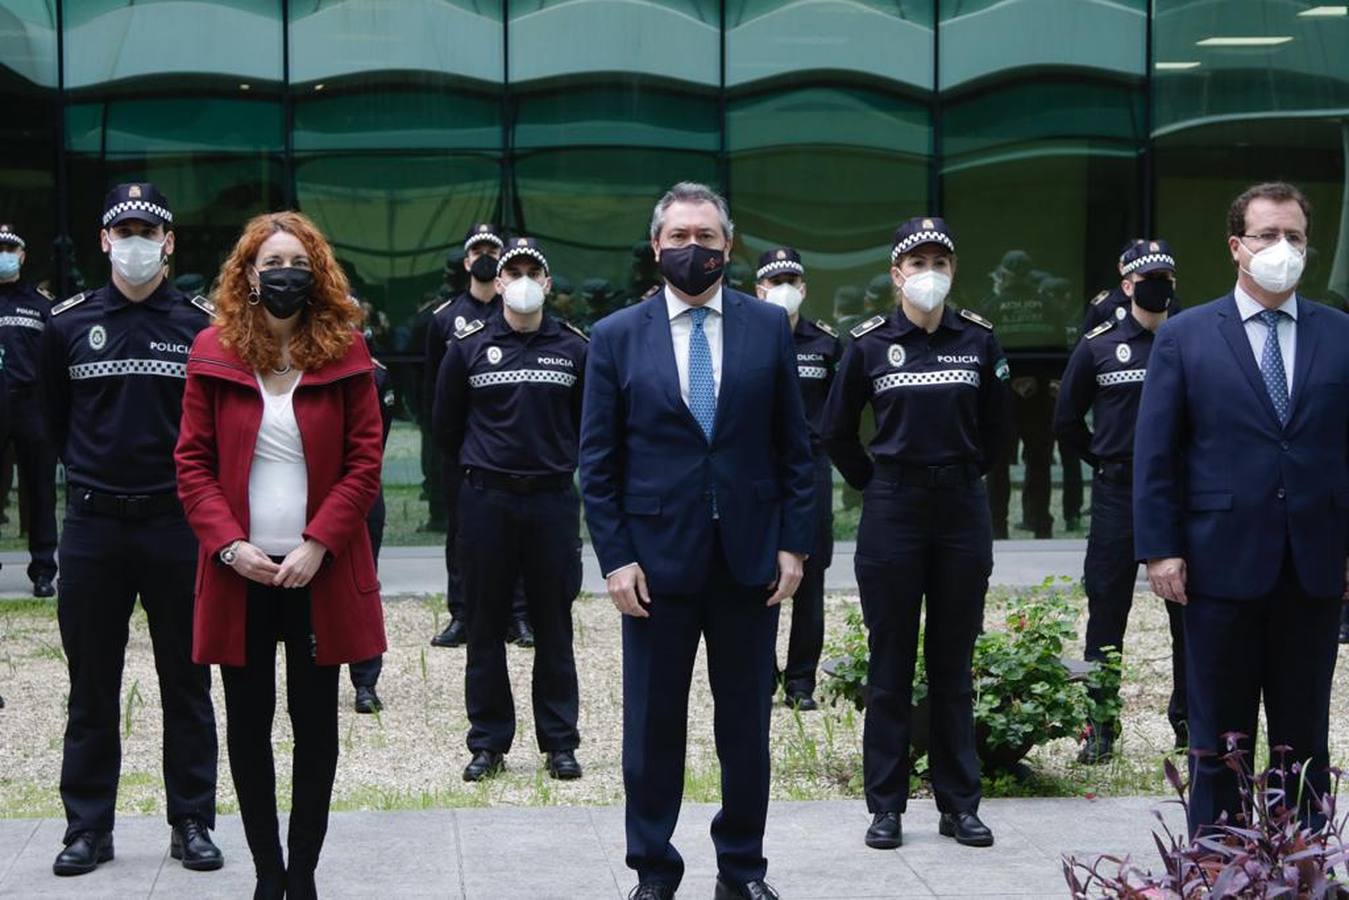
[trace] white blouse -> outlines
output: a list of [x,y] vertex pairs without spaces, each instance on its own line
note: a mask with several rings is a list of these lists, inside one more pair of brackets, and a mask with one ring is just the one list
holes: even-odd
[[306,523],[307,475],[303,446],[293,407],[293,396],[300,379],[296,378],[285,393],[276,396],[267,391],[259,374],[258,383],[265,404],[249,476],[250,543],[272,556],[284,556],[303,542],[302,534]]

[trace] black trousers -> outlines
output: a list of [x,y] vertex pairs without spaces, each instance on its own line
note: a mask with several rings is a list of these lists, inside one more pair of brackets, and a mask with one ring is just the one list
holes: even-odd
[[1058,447],[1062,471],[1062,508],[1065,524],[1079,519],[1083,508],[1084,492],[1084,484],[1081,467],[1081,459],[1077,452],[1060,441]]
[[[1272,762],[1278,761],[1271,748],[1282,745],[1293,748],[1285,763],[1306,762],[1307,790],[1322,796],[1329,788],[1328,734],[1332,680],[1338,650],[1337,637],[1341,598],[1312,598],[1298,584],[1289,551],[1285,549],[1283,571],[1274,589],[1262,597],[1235,599],[1189,594],[1184,616],[1191,750],[1190,834],[1216,821],[1223,810],[1234,816],[1240,809],[1236,777],[1219,758],[1227,750],[1221,735],[1235,731],[1249,736],[1240,745],[1252,751],[1262,696]],[[1318,814],[1308,815],[1304,798],[1303,817],[1315,824],[1323,820]],[[1290,782],[1290,795],[1299,788]]]
[[816,457],[815,497],[817,522],[814,547],[805,563],[802,581],[791,601],[791,621],[786,664],[781,676],[786,692],[814,693],[817,670],[824,642],[825,624],[824,612],[825,574],[831,562],[833,549],[833,493],[832,470],[827,457]]
[[169,823],[191,816],[214,828],[218,749],[208,667],[192,664],[191,657],[197,543],[181,512],[137,520],[96,514],[86,509],[77,492],[71,491],[60,548],[62,566],[57,611],[63,649],[67,659],[70,686],[60,788],[67,819],[66,843],[85,830],[112,831],[121,759],[121,690],[130,619],[137,597],[147,613],[163,710],[163,761]]
[[939,810],[950,813],[976,811],[981,797],[980,768],[975,741],[972,700],[972,658],[974,643],[982,627],[985,597],[992,566],[992,540],[986,492],[982,481],[947,487],[912,486],[889,481],[879,472],[864,491],[855,567],[870,650],[863,744],[864,787],[869,812],[904,812],[909,792],[912,686],[918,649],[920,612],[926,599],[924,650],[931,718],[929,760],[932,785]]
[[1054,440],[1052,433],[1053,400],[1044,381],[1040,380],[1030,398],[1013,393],[1011,405],[1015,434],[1015,439],[1008,442],[1003,458],[994,464],[988,474],[988,490],[994,530],[1000,535],[1007,533],[1011,490],[1009,466],[1017,460],[1017,443],[1021,448],[1020,459],[1024,466],[1024,477],[1022,497],[1022,516],[1025,523],[1038,535],[1047,535],[1052,531],[1053,519],[1050,513],[1051,475]]
[[[463,478],[463,471],[456,465],[446,465],[442,477],[449,496],[445,551],[447,578],[446,599],[447,609],[453,619],[468,622],[461,567],[458,557],[457,535],[458,529],[458,495]],[[524,580],[522,574],[514,585],[511,602],[511,611],[514,619],[528,621],[528,609],[524,591]]]
[[[1138,568],[1133,539],[1132,486],[1129,480],[1114,480],[1104,471],[1094,476],[1091,503],[1092,516],[1084,564],[1084,586],[1088,601],[1088,619],[1085,638],[1085,660],[1098,661],[1106,659],[1104,648],[1113,647],[1123,653],[1125,632],[1133,600]],[[1186,722],[1188,711],[1186,677],[1183,608],[1177,604],[1165,603],[1170,628],[1172,655],[1172,686],[1167,713],[1173,728],[1178,730]]]
[[311,873],[316,867],[328,825],[328,814],[338,757],[337,690],[339,667],[315,665],[309,590],[277,588],[250,582],[247,597],[245,666],[220,666],[226,703],[229,762],[249,848],[258,873],[278,872],[283,866],[278,822],[272,732],[276,701],[276,643],[285,643],[287,707],[294,731],[292,801],[287,840],[290,871]]
[[574,487],[526,494],[485,486],[471,475],[461,486],[457,511],[460,522],[473,524],[460,532],[459,545],[468,613],[466,710],[470,725],[466,743],[470,750],[510,751],[516,726],[513,696],[507,672],[505,634],[512,612],[512,593],[522,577],[536,639],[532,678],[532,699],[538,746],[541,751],[574,750],[580,743],[577,727],[579,695],[573,648],[572,605],[581,588],[580,502]]
[[55,512],[56,496],[55,480],[56,456],[48,438],[40,404],[34,391],[21,389],[9,391],[9,436],[13,443],[20,480],[26,491],[29,505],[28,538],[30,561],[27,571],[30,581],[41,577],[54,578],[57,571],[55,556],[58,540]]
[[700,637],[706,641],[708,673],[714,706],[714,739],[721,770],[722,807],[710,826],[719,872],[735,884],[763,878],[767,867],[762,848],[770,788],[769,732],[775,681],[775,643],[780,607],[765,605],[770,592],[765,587],[739,585],[730,574],[719,545],[704,590],[692,595],[653,595],[648,618],[623,617],[623,770],[626,801],[627,866],[637,871],[640,881],[678,886],[684,871],[683,859],[671,843],[681,806],[684,784],[689,690]]
[[[373,555],[377,572],[386,519],[386,505],[382,487],[367,518],[367,527],[371,543]],[[376,687],[382,668],[383,654],[370,659],[349,664],[348,668],[350,680],[353,687]]]

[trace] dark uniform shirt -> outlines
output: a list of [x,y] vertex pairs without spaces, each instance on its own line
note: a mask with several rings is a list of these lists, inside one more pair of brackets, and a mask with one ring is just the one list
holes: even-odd
[[103,492],[117,494],[156,494],[176,490],[174,451],[178,436],[188,352],[198,332],[210,323],[209,302],[200,296],[189,299],[165,281],[145,301],[131,303],[111,284],[56,304],[44,333],[43,383],[48,425],[56,450],[65,463],[69,482]]
[[467,290],[450,300],[436,307],[428,323],[425,366],[424,401],[430,408],[435,402],[435,387],[441,363],[446,353],[447,343],[456,332],[475,320],[481,319],[485,321],[499,315],[502,304],[501,297],[495,296],[486,303],[477,300]]
[[[1132,459],[1135,427],[1140,397],[1154,335],[1129,314],[1120,323],[1106,322],[1086,334],[1073,351],[1063,375],[1054,420],[1054,432],[1093,466],[1101,462],[1124,462]],[[1085,418],[1089,410],[1093,412],[1094,432],[1086,427]]]
[[818,454],[822,448],[823,409],[842,354],[842,345],[834,331],[822,322],[812,322],[802,317],[798,321],[793,333],[798,378],[806,417],[810,431],[812,450]]
[[0,284],[0,350],[3,354],[9,389],[30,388],[37,384],[39,376],[43,332],[51,311],[51,298],[26,282],[16,281]]
[[[913,466],[973,464],[986,471],[1001,446],[1007,419],[1005,381],[1009,372],[1003,351],[986,320],[947,307],[936,331],[930,334],[911,323],[899,308],[873,328],[870,320],[851,331],[854,339],[846,348],[824,410],[824,441],[836,466],[850,484],[861,489],[871,478],[874,463]],[[870,458],[859,440],[860,414],[869,401],[873,407],[877,430],[869,445]]]
[[576,469],[583,379],[587,339],[572,327],[546,314],[537,332],[515,332],[501,314],[459,330],[451,339],[438,376],[434,417],[435,432],[449,459],[457,459],[459,466],[521,476],[569,474]]
[[1089,302],[1082,326],[1082,334],[1085,335],[1105,322],[1119,322],[1128,314],[1131,306],[1131,300],[1118,284],[1109,290],[1100,292]]

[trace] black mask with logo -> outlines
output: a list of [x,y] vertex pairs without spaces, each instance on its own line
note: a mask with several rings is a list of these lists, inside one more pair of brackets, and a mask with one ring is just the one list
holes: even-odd
[[1167,311],[1174,297],[1174,285],[1169,278],[1163,277],[1146,278],[1134,284],[1133,299],[1139,307],[1148,312],[1159,313]]
[[498,261],[489,254],[485,253],[476,257],[470,266],[470,274],[475,281],[486,283],[492,282],[496,278]]
[[313,286],[313,273],[307,269],[290,267],[263,270],[258,273],[260,299],[266,310],[278,319],[288,319],[299,313],[310,297]]
[[662,276],[673,286],[687,295],[696,297],[706,292],[721,278],[725,263],[724,251],[710,249],[695,243],[675,248],[661,248],[658,264]]

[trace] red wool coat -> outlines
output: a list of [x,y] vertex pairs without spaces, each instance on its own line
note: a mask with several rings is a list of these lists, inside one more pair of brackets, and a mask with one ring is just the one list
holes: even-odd
[[[379,491],[382,454],[380,406],[374,389],[372,360],[362,338],[357,336],[343,359],[303,374],[292,398],[301,436],[308,479],[305,537],[315,539],[330,551],[310,584],[317,664],[326,666],[372,658],[386,649],[378,582],[365,519]],[[249,535],[248,487],[250,470],[264,405],[254,371],[231,349],[222,346],[216,326],[199,333],[189,355],[180,434],[175,454],[179,497],[200,545],[195,597],[193,659],[200,664],[244,665],[247,580],[218,560],[219,550],[234,541]]]

